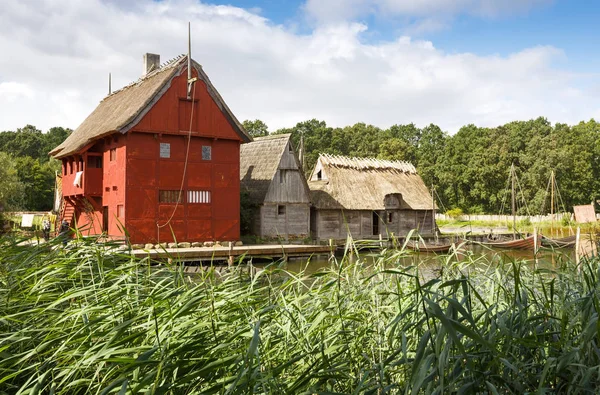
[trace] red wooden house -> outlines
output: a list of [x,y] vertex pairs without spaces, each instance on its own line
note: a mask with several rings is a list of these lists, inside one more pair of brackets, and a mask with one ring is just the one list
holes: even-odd
[[107,96],[72,134],[49,154],[62,161],[62,185],[63,203],[59,217],[91,234],[107,234],[112,237],[124,237],[127,230],[130,243],[169,242],[175,237],[178,242],[186,241],[239,240],[240,198],[239,168],[240,164],[240,144],[251,140],[198,63],[192,61],[192,82],[188,87],[187,56],[181,56],[161,66],[158,55],[145,54],[145,75],[139,80]]

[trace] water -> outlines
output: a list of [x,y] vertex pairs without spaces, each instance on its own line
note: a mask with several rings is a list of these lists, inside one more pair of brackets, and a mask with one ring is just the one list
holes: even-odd
[[[399,257],[397,264],[401,266],[418,266],[423,270],[433,273],[438,272],[449,262],[465,261],[480,262],[486,265],[490,263],[511,260],[521,260],[532,264],[536,263],[540,267],[551,269],[560,266],[561,262],[574,261],[575,257],[574,249],[539,249],[536,262],[533,251],[525,250],[499,250],[475,245],[467,248],[453,255],[407,251],[407,255]],[[288,262],[280,262],[281,265],[291,272],[301,272],[304,268],[306,275],[332,266],[332,261],[323,255],[309,259],[303,258],[290,258]],[[377,252],[371,252],[365,251],[360,254],[360,260],[365,260],[368,265],[381,255]],[[260,268],[265,267],[268,263],[254,263],[255,267]],[[336,260],[341,261],[339,255]]]

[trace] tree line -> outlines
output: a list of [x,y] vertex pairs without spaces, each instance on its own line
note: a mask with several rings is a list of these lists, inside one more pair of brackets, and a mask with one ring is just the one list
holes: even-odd
[[[272,134],[291,133],[294,146],[299,147],[300,137],[304,137],[305,171],[309,172],[316,162],[319,153],[407,161],[415,165],[426,185],[434,187],[439,198],[438,204],[445,209],[458,208],[469,213],[499,213],[510,198],[507,183],[510,165],[516,166],[522,198],[528,205],[520,208],[520,214],[544,214],[549,211],[548,184],[551,171],[555,172],[564,209],[570,211],[573,205],[587,204],[600,198],[600,125],[594,120],[573,125],[557,123],[553,125],[542,117],[533,120],[512,122],[493,128],[488,128],[466,125],[452,135],[433,124],[420,128],[413,124],[394,125],[386,129],[363,123],[340,128],[328,126],[325,122],[314,119],[298,123],[293,127],[276,130]],[[62,142],[71,132],[69,128],[55,127],[44,133],[31,124],[13,131],[0,131],[0,210],[19,210],[46,211],[52,209],[55,172],[60,170],[60,162],[49,157],[48,152]],[[249,120],[242,122],[247,131],[255,137],[270,134],[267,126],[262,120]]]
[[[519,214],[547,214],[550,210],[550,199],[548,195],[550,173],[554,171],[560,194],[560,209],[571,210],[573,205],[587,204],[600,198],[600,126],[594,119],[571,126],[559,123],[553,125],[546,119],[541,117],[533,120],[511,122],[501,126],[490,128],[467,125],[451,136],[433,124],[420,128],[412,124],[394,125],[386,129],[363,123],[341,128],[328,126],[325,122],[314,119],[298,123],[293,127],[276,130],[272,133],[291,133],[294,144],[298,147],[301,135],[304,135],[305,161],[305,171],[309,172],[315,164],[319,153],[407,161],[414,164],[427,186],[434,187],[439,200],[438,204],[445,209],[458,208],[469,213],[510,213],[510,191],[507,187],[510,166],[514,163],[519,180],[518,198],[527,203],[519,206]],[[244,122],[244,126],[254,136],[266,135],[268,131],[267,125],[259,120]]]
[[5,131],[0,133],[0,212],[5,211],[23,210],[32,211],[48,211],[52,209],[53,203],[53,194],[55,182],[55,172],[61,169],[60,162],[49,157],[48,152],[62,142],[71,133],[70,129],[59,127],[53,127],[45,133],[31,125],[27,125],[14,131]]

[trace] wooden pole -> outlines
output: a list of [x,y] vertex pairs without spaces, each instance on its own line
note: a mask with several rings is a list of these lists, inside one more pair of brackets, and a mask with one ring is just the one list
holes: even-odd
[[383,248],[383,244],[382,235],[380,232],[379,237],[379,242],[380,248]]
[[534,246],[533,250],[534,254],[534,261],[537,265],[537,261],[538,243],[538,239],[537,228],[535,227],[533,228]]
[[514,166],[514,162],[511,166],[511,201],[513,220],[513,239],[516,240],[516,211],[515,190],[515,179]]
[[[579,265],[580,259],[580,227],[577,227],[576,234],[575,253],[575,258],[576,264]],[[578,265],[578,270],[579,270],[579,266]]]
[[554,215],[554,181],[555,183],[554,176],[554,172],[552,169],[551,176],[551,211],[550,209],[551,217],[551,229],[550,233],[552,237],[553,235]]
[[436,227],[435,214],[436,216],[435,203],[435,189],[433,183],[432,186],[432,234],[433,232],[434,236],[437,236]]
[[233,247],[234,243],[233,242],[229,242],[229,251],[228,262],[228,266],[233,266],[234,260],[233,251]]

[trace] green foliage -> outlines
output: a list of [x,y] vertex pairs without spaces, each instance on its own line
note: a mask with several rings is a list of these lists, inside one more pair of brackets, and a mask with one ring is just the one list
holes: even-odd
[[247,191],[241,191],[240,196],[240,231],[242,235],[248,235],[251,233],[255,212],[258,206],[252,202]]
[[5,211],[15,210],[23,207],[25,188],[19,177],[17,170],[14,164],[14,159],[8,154],[0,151],[0,216]]
[[532,225],[532,223],[529,217],[527,217],[519,221],[521,227],[527,227]]
[[243,121],[243,126],[250,136],[255,137],[267,136],[269,134],[268,130],[268,126],[262,121],[258,119],[253,121],[251,120],[247,120]]
[[[5,204],[12,209],[21,209],[33,211],[49,211],[53,205],[53,190],[55,182],[55,172],[60,170],[60,162],[49,157],[48,153],[66,139],[71,132],[70,128],[52,127],[47,133],[43,133],[32,125],[27,125],[14,131],[0,132],[0,154],[6,153],[10,155],[9,160],[5,157],[0,158],[0,164],[3,168],[0,172],[6,167],[2,163],[10,162],[9,168],[5,172],[16,172],[18,183],[11,182],[0,188],[7,189],[14,189],[11,193],[12,197]],[[3,200],[0,196],[0,205]]]
[[463,215],[463,210],[459,208],[454,208],[447,211],[446,214],[447,215],[453,219],[457,219],[459,217]]
[[92,240],[78,240],[78,248],[25,247],[5,238],[0,248],[0,390],[6,393],[53,393],[57,394],[120,393],[224,394],[269,393],[293,394],[306,393],[508,393],[595,393],[600,384],[597,321],[600,295],[600,262],[585,260],[578,270],[571,262],[557,263],[555,271],[538,271],[517,260],[457,263],[454,255],[449,257],[438,277],[423,278],[419,267],[400,267],[397,262],[407,253],[399,250],[370,261],[343,259],[317,274],[289,273],[274,264],[257,274],[248,266],[217,271],[212,267],[190,276],[173,256],[174,264],[155,266],[146,258],[139,260]]

